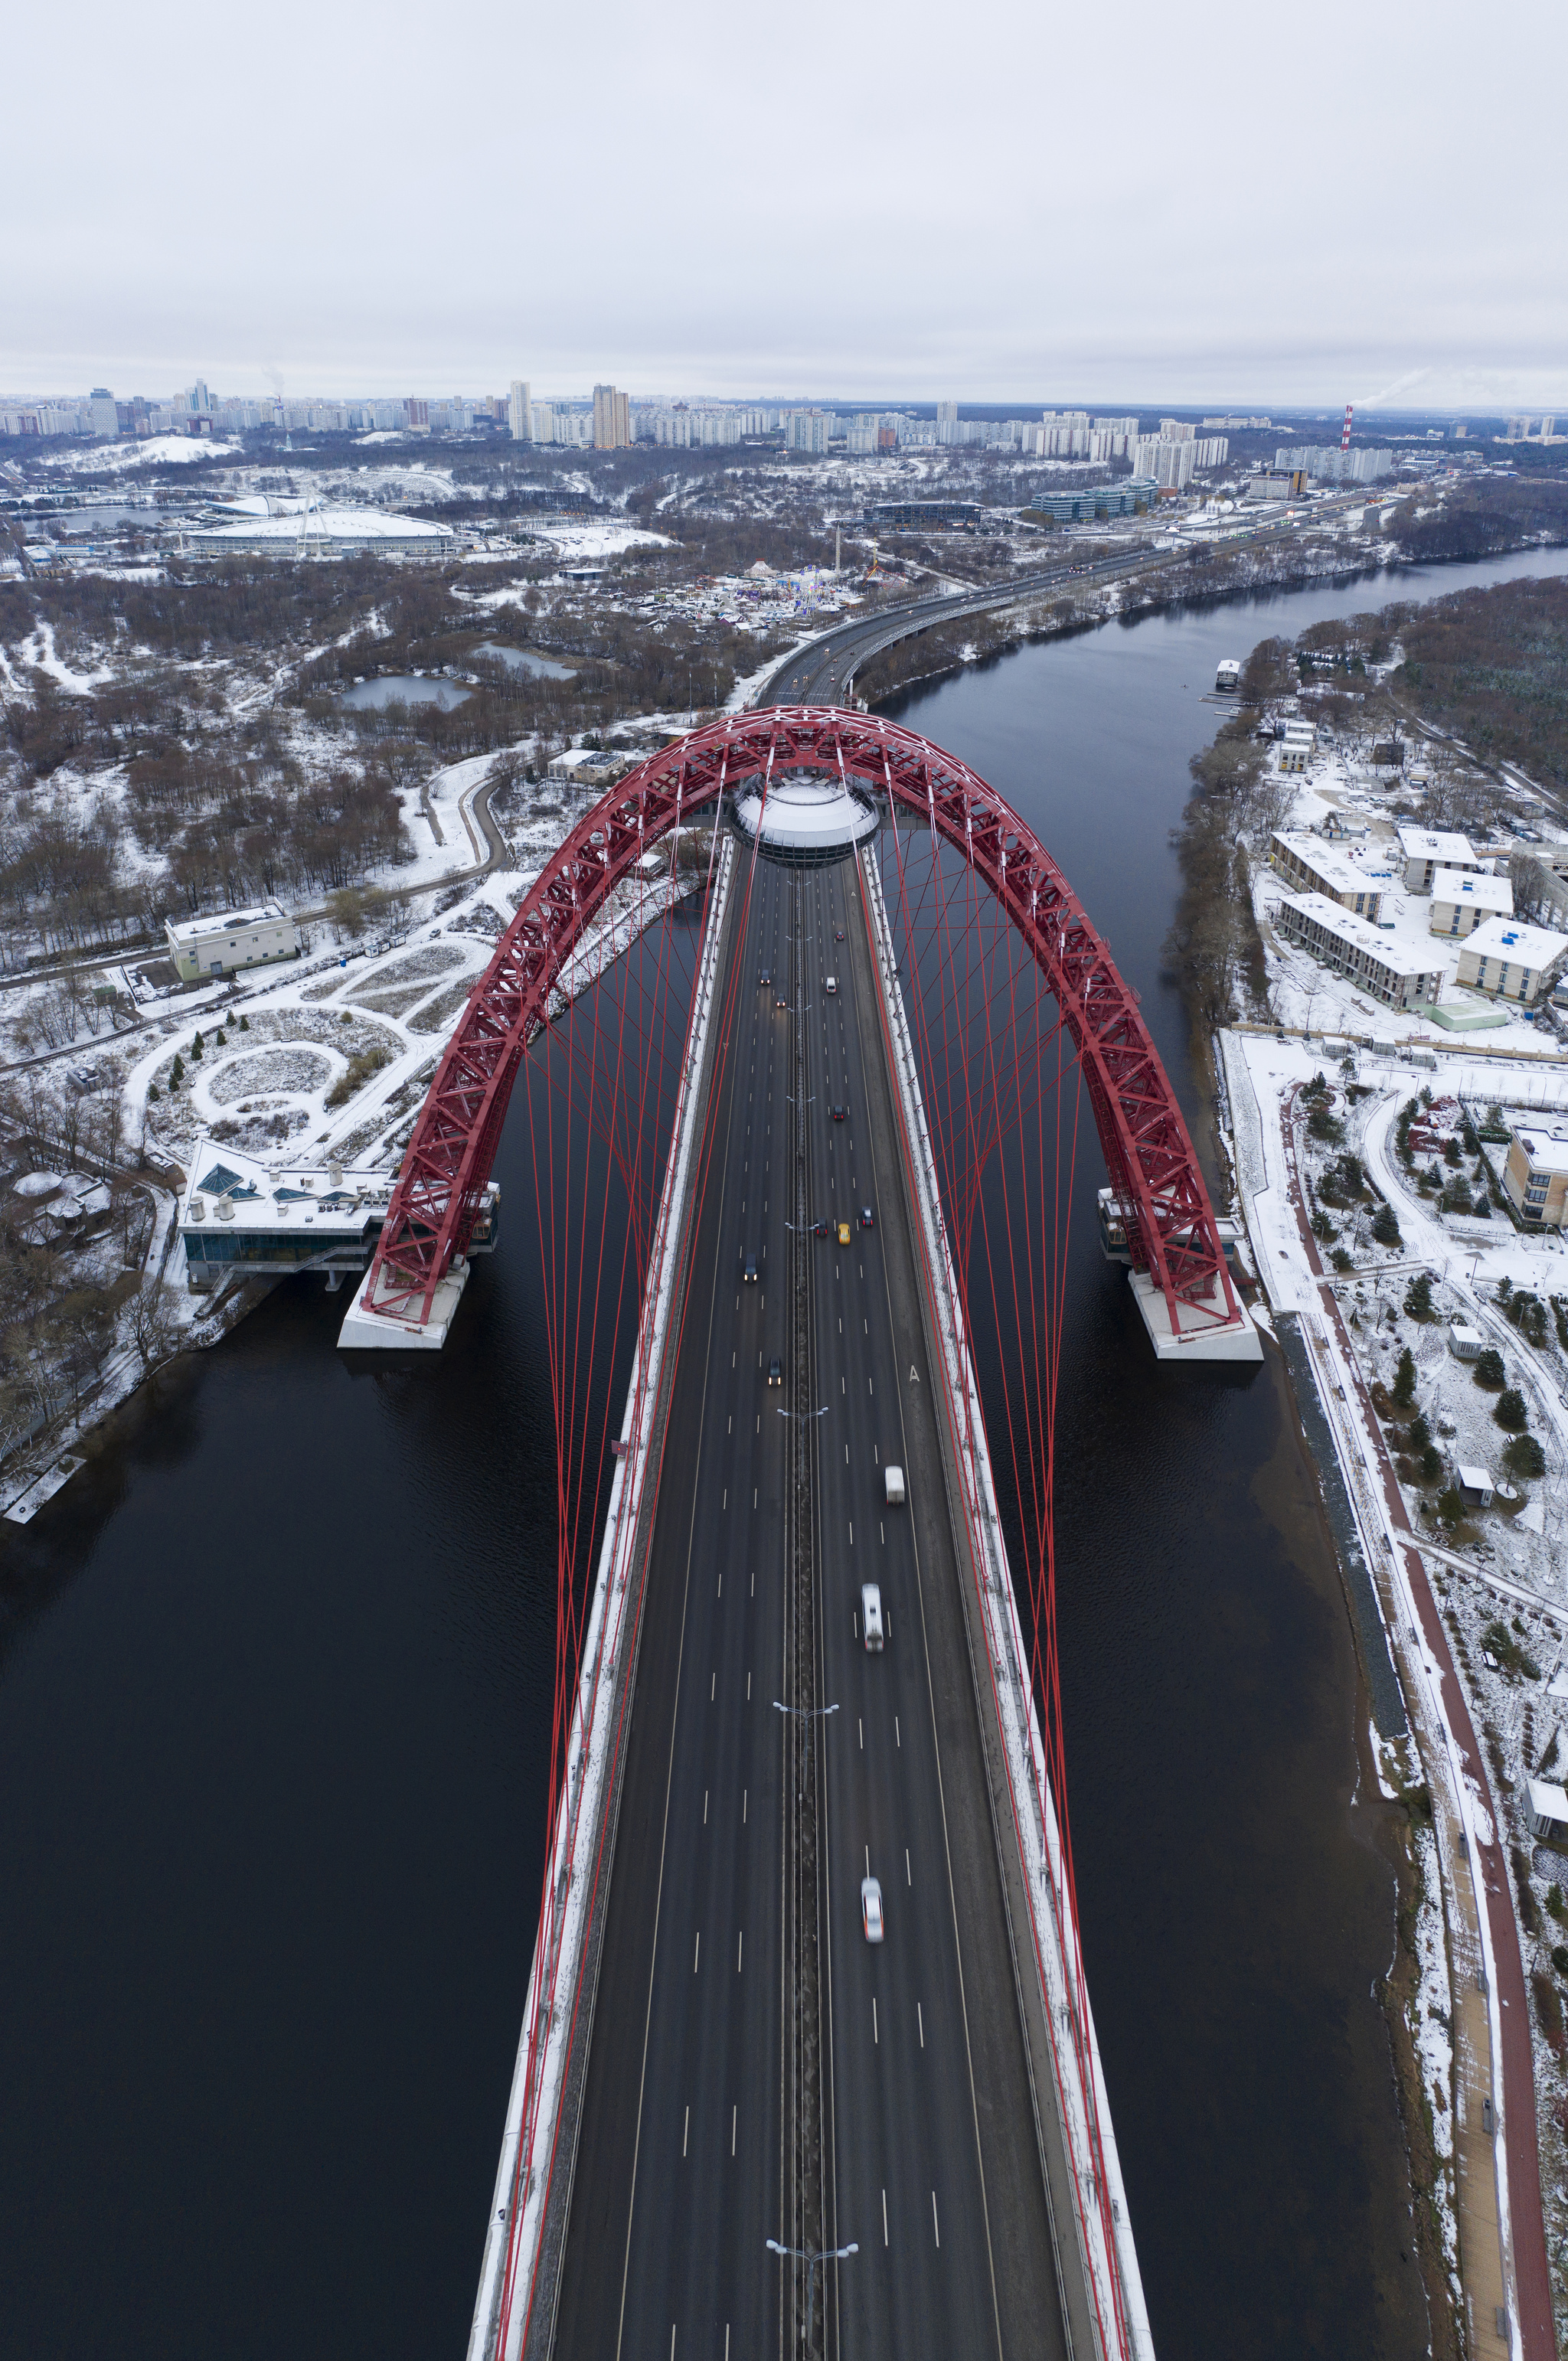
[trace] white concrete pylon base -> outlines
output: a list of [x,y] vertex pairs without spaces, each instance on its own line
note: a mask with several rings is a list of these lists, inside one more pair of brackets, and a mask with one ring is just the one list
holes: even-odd
[[465,1258],[456,1258],[435,1290],[429,1320],[422,1322],[416,1316],[387,1315],[366,1309],[365,1300],[374,1270],[367,1272],[356,1290],[345,1316],[338,1339],[339,1349],[397,1350],[438,1350],[444,1345],[471,1268]]
[[1131,1271],[1128,1279],[1157,1359],[1168,1363],[1227,1362],[1260,1363],[1264,1354],[1259,1333],[1238,1296],[1235,1320],[1226,1320],[1223,1288],[1217,1280],[1211,1286],[1213,1316],[1207,1316],[1202,1306],[1179,1306],[1182,1323],[1179,1332],[1173,1332],[1168,1302],[1150,1273]]

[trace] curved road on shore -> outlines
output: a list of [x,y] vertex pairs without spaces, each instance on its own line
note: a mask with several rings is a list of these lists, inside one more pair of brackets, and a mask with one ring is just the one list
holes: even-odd
[[[959,593],[938,594],[876,611],[827,632],[782,662],[762,684],[752,701],[758,708],[773,704],[843,705],[849,698],[854,676],[872,656],[899,641],[938,624],[1058,591],[1103,587],[1113,581],[1184,560],[1189,551],[1154,548],[1146,544],[1100,564],[1060,563]],[[1221,551],[1253,549],[1294,537],[1354,506],[1366,506],[1366,491],[1316,504],[1284,523],[1220,542]]]

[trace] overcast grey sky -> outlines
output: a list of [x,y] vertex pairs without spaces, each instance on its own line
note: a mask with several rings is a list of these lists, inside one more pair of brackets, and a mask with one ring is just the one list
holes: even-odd
[[79,0],[8,13],[6,150],[0,250],[0,393],[166,392],[201,373],[216,390],[367,393],[498,392],[516,374],[546,397],[610,379],[638,392],[1338,405],[1568,408],[1568,297],[1561,114],[1568,17],[1549,5],[1508,25],[1447,0],[1422,8],[1334,0],[1310,12],[1160,5],[862,8],[804,0],[775,13],[707,1],[350,8],[334,0],[279,0],[267,10],[161,11]]

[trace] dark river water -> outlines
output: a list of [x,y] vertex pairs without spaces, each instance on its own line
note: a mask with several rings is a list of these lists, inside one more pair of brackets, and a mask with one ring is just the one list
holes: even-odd
[[[500,1252],[477,1267],[447,1353],[404,1375],[356,1375],[334,1351],[343,1301],[307,1279],[286,1283],[220,1347],[136,1406],[34,1525],[0,1535],[0,2354],[40,2361],[302,2361],[314,2356],[457,2356],[465,2345],[531,1958],[553,1687],[553,1434],[532,1257],[526,1131],[513,1115],[498,1168],[510,1213]],[[1277,1366],[1204,1378],[1157,1370],[1124,1284],[1092,1240],[1092,1170],[1080,1183],[1061,1400],[1058,1529],[1070,1799],[1088,1970],[1156,2344],[1163,2361],[1424,2351],[1397,2099],[1373,1984],[1392,1956],[1392,1884],[1356,1806],[1359,1690],[1348,1621]],[[1161,617],[1020,652],[903,698],[898,718],[966,757],[1032,820],[1109,938],[1196,1123],[1184,1023],[1157,962],[1178,883],[1168,839],[1187,795],[1187,763],[1221,718],[1201,700],[1219,659],[1321,617],[1527,571],[1565,569],[1561,554]]]

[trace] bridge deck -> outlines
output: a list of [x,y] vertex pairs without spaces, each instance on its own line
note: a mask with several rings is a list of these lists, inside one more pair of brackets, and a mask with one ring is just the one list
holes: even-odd
[[[1053,2097],[1028,2071],[966,1632],[960,1570],[948,1505],[870,954],[852,862],[801,878],[759,866],[745,934],[729,1062],[708,1106],[715,1148],[701,1203],[652,1548],[643,1639],[553,2341],[560,2354],[741,2356],[785,2350],[784,2274],[763,2241],[787,2237],[787,1993],[784,1678],[788,1387],[768,1386],[767,1361],[790,1350],[788,1219],[793,1027],[804,1028],[812,1211],[852,1223],[850,1246],[812,1241],[808,1268],[814,1447],[818,1697],[838,1706],[821,1737],[825,2243],[860,2246],[823,2288],[828,2352],[874,2355],[1068,2352],[1041,2144],[1058,2174]],[[864,1579],[879,1581],[891,1628],[884,1653],[867,1656],[855,1624]],[[1059,2185],[1057,2213],[1078,2350],[1090,2351],[1073,2235]],[[869,1864],[884,1888],[888,1939],[873,1950],[861,1933],[860,1882]],[[886,1510],[881,1470],[892,1459],[905,1468],[909,1507]],[[786,984],[788,1013],[756,981],[764,967]]]

